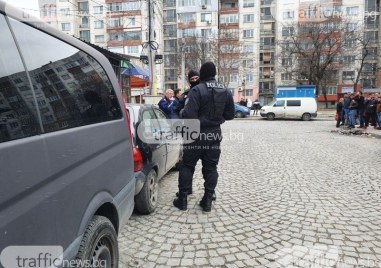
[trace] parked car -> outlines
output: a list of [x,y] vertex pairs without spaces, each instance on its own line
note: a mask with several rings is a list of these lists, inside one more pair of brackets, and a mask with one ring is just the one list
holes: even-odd
[[317,117],[317,104],[315,98],[304,97],[296,98],[279,98],[262,107],[260,111],[260,115],[268,119],[268,120],[272,120],[275,118],[288,118],[301,119],[304,121],[309,121],[312,117]]
[[[60,246],[64,252],[58,256],[52,256],[47,247],[48,252],[40,252],[44,257],[62,257],[64,261],[80,261],[94,267],[101,263],[103,267],[118,267],[118,248],[117,235],[133,212],[135,184],[130,130],[117,79],[110,63],[103,55],[83,42],[53,28],[41,21],[27,16],[24,12],[0,1],[0,31],[1,35],[0,50],[0,247],[2,261],[13,261],[7,254],[11,251],[19,257],[30,257],[31,247],[26,250],[10,246]],[[54,261],[45,259],[45,264]],[[15,263],[6,267],[17,267]]]
[[[133,139],[134,167],[136,183],[135,194],[135,206],[138,211],[143,214],[148,214],[153,212],[157,206],[159,191],[158,182],[168,171],[180,163],[182,152],[181,139],[177,137],[168,139],[163,133],[171,133],[172,129],[172,125],[165,115],[160,109],[153,105],[133,104],[126,104],[130,119],[130,125],[132,132]],[[154,136],[155,138],[150,141]]]
[[239,118],[246,117],[250,115],[250,109],[244,106],[237,104],[235,104],[235,117]]

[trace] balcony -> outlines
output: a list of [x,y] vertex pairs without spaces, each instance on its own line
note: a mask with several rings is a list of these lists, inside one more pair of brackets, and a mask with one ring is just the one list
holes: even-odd
[[261,5],[271,5],[273,1],[274,0],[261,0]]
[[260,50],[275,50],[275,45],[270,45],[260,44]]
[[273,60],[267,60],[263,61],[260,61],[259,64],[262,65],[274,65],[275,63],[275,61]]
[[260,18],[262,20],[275,20],[273,16],[271,15],[261,15]]

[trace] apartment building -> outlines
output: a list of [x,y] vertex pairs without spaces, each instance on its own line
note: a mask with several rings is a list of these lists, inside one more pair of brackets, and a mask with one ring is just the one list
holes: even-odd
[[[147,68],[152,68],[153,77],[151,80],[153,85],[145,87],[145,94],[156,94],[158,90],[163,89],[163,68],[160,61],[155,56],[160,54],[161,48],[163,47],[162,38],[162,8],[160,1],[116,0],[39,0],[40,11],[42,19],[54,27],[62,31],[88,42],[109,50],[113,52],[131,56],[131,63]],[[151,60],[144,63],[137,60],[142,55],[146,56]],[[152,27],[151,41],[151,45],[148,44],[149,38],[149,26],[150,22]],[[151,8],[151,23],[149,20],[149,11]]]
[[[352,32],[363,33],[360,38],[368,43],[362,50],[354,40],[347,39],[340,54],[335,57],[330,74],[335,74],[323,84],[317,93],[319,102],[327,99],[333,106],[338,94],[361,88],[368,91],[376,91],[381,86],[379,36],[380,27],[379,10],[380,0],[257,0],[165,0],[161,1],[111,0],[39,0],[42,18],[58,29],[115,52],[133,56],[136,60],[139,56],[147,56],[150,64],[144,65],[154,73],[152,91],[145,93],[154,95],[168,88],[187,88],[186,75],[189,69],[198,69],[202,62],[209,60],[215,62],[218,68],[218,77],[232,92],[237,102],[242,98],[258,99],[262,104],[272,100],[277,86],[305,84],[310,82],[303,75],[285,71],[289,66],[297,67],[301,59],[293,58],[285,58],[282,52],[284,41],[298,33],[295,25],[321,22],[331,17],[347,26],[336,39],[344,41],[345,33]],[[151,55],[147,45],[149,41],[149,16],[152,24],[151,40],[154,47]],[[155,55],[163,55],[163,65],[160,61],[155,61]],[[356,82],[357,74],[360,79]]]

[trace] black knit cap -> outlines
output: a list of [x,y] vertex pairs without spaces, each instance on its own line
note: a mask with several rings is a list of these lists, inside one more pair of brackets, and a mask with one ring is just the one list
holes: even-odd
[[206,62],[201,66],[200,73],[200,80],[203,81],[208,78],[213,77],[216,75],[216,68],[214,64],[215,63],[210,62]]
[[189,81],[191,77],[196,76],[200,76],[199,72],[195,70],[190,70],[188,73],[188,81]]

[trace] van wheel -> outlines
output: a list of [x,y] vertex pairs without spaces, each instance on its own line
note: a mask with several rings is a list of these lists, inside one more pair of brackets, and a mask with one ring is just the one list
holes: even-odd
[[267,119],[270,120],[274,120],[275,116],[276,115],[272,113],[268,113],[267,115]]
[[89,267],[97,267],[116,268],[118,267],[119,257],[118,247],[117,236],[116,232],[110,220],[105,217],[101,216],[94,216],[88,225],[83,236],[76,258],[78,262]]
[[153,212],[156,208],[158,203],[158,197],[159,189],[157,175],[156,171],[152,169],[148,174],[146,180],[142,189],[139,194],[135,197],[135,204],[136,208],[140,213],[145,214],[149,214]]
[[307,121],[311,120],[311,115],[309,113],[305,113],[304,115],[303,113],[302,119],[303,121]]
[[236,112],[235,115],[236,118],[243,118],[243,114],[240,112]]

